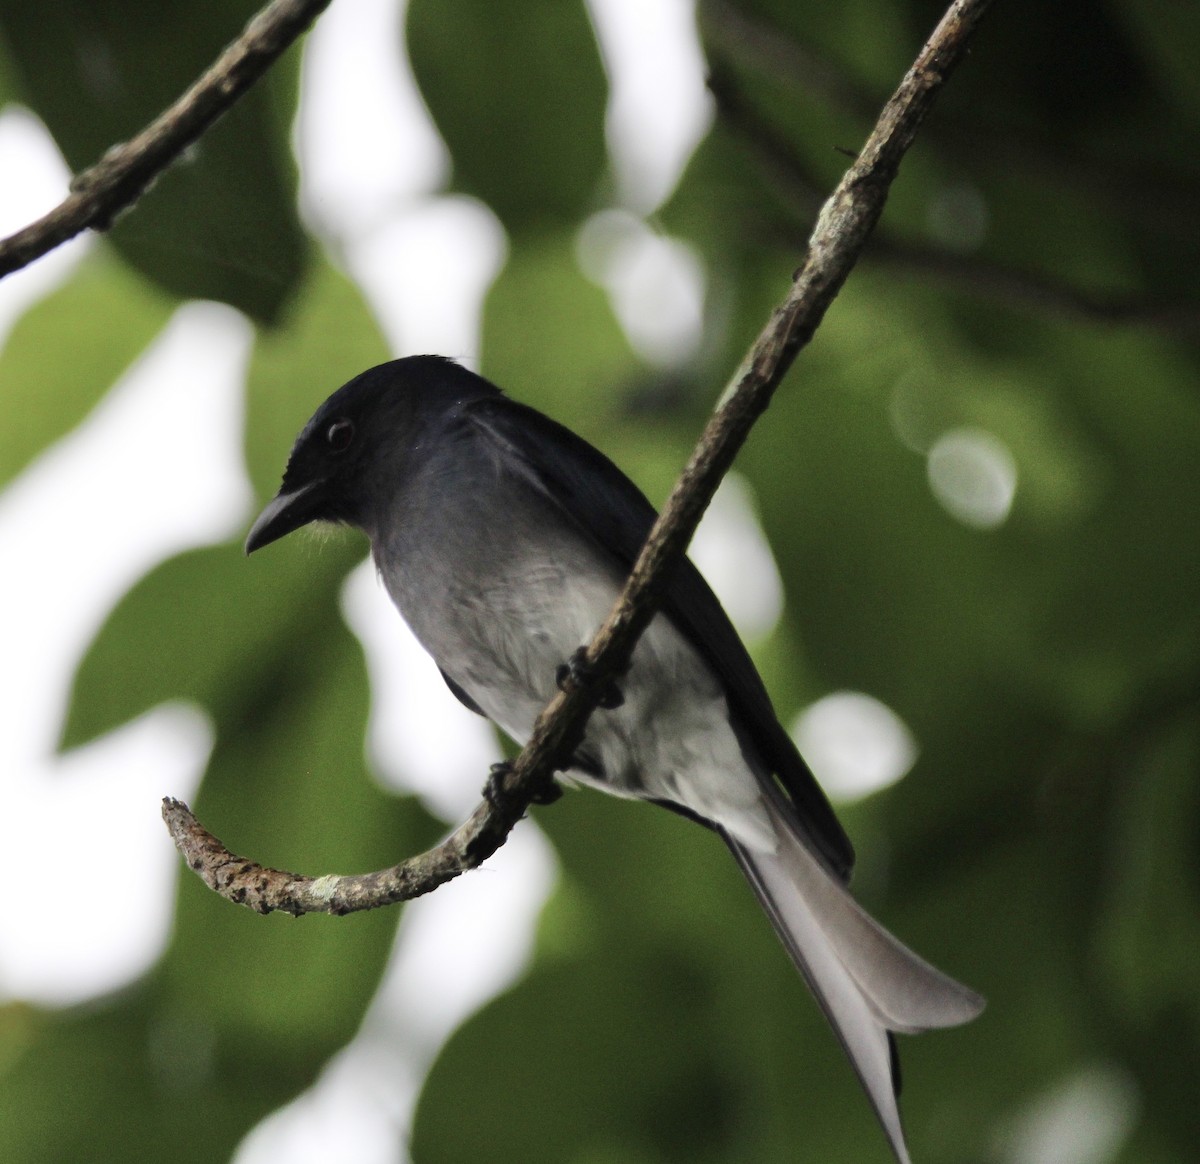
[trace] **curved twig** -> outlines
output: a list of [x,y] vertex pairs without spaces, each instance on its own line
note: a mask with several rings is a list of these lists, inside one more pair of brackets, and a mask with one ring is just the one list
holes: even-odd
[[251,19],[240,36],[224,49],[212,66],[173,104],[131,140],[111,147],[98,162],[74,178],[69,196],[46,215],[0,242],[0,278],[20,269],[87,229],[106,230],[119,213],[134,204],[155,179],[243,95],[329,4],[332,0],[273,0]]
[[716,409],[646,541],[616,605],[587,649],[584,666],[538,717],[532,736],[503,779],[499,806],[487,801],[443,845],[384,871],[356,877],[301,878],[232,857],[178,802],[164,802],[164,816],[192,868],[220,893],[259,910],[347,912],[417,896],[478,864],[496,849],[553,772],[565,767],[583,735],[588,718],[609,683],[627,666],[638,637],[652,619],[670,578],[718,484],[800,349],[808,342],[861,253],[883,207],[900,162],[949,74],[965,55],[970,36],[992,0],[955,0],[886,106],[861,153],[824,206],[788,295],[772,314]]
[[163,799],[162,816],[175,843],[188,864],[212,890],[231,901],[263,914],[279,910],[297,916],[318,911],[338,915],[386,906],[425,894],[480,864],[500,846],[524,812],[528,802],[519,796],[498,805],[482,802],[468,820],[439,845],[386,870],[357,875],[323,875],[316,878],[266,867],[234,854],[202,826],[186,805],[172,798]]

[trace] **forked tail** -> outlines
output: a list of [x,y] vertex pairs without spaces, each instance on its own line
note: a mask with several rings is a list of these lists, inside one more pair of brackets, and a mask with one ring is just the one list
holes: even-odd
[[760,852],[725,834],[726,841],[760,899],[777,932],[818,1001],[847,1052],[901,1164],[909,1164],[897,1103],[898,1081],[890,1032],[913,1032],[959,1025],[976,1017],[984,1007],[983,998],[930,965],[896,939],[866,913],[799,840],[779,809],[770,806],[779,843],[774,852]]

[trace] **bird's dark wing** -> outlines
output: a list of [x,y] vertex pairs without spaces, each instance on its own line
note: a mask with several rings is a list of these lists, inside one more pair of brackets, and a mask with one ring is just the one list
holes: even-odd
[[439,667],[439,671],[448,688],[458,701],[469,710],[485,718],[486,714],[464,689],[459,685],[447,674],[445,670]]
[[[631,567],[655,519],[654,508],[631,480],[604,455],[574,433],[533,409],[503,396],[469,402],[460,415],[493,445],[600,548],[615,557],[625,569]],[[673,576],[662,609],[703,656],[723,683],[740,736],[752,744],[753,752],[776,775],[790,802],[789,816],[826,864],[842,879],[847,880],[854,861],[853,848],[819,785],[777,718],[767,692],[743,644],[713,592],[690,560],[684,560]],[[775,799],[779,801],[777,786],[771,785]]]

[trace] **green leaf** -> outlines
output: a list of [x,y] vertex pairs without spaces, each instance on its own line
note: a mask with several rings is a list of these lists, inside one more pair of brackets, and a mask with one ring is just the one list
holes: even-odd
[[107,248],[99,248],[86,258],[66,285],[31,308],[19,319],[0,354],[0,393],[11,422],[0,426],[0,484],[19,473],[37,454],[82,421],[120,375],[144,349],[167,320],[172,304],[117,262]]
[[[332,616],[295,631],[279,668],[237,722],[219,721],[217,744],[195,807],[200,817],[230,845],[270,865],[322,873],[362,872],[388,866],[430,845],[441,828],[413,800],[390,795],[369,778],[363,748],[368,702],[367,677],[359,643],[341,621]],[[296,920],[280,914],[265,919],[216,897],[197,877],[182,880],[175,935],[163,971],[180,997],[203,1009],[212,1021],[267,1057],[296,1055],[314,1064],[352,1036],[379,981],[400,911],[386,910],[337,919],[318,916]]]
[[[256,87],[225,115],[182,160],[171,167],[109,233],[115,246],[131,264],[175,297],[224,300],[263,323],[273,322],[303,273],[308,257],[296,214],[294,168],[267,90]],[[225,0],[197,7],[180,0],[166,0],[149,8],[135,0],[118,0],[98,6],[44,5],[32,0],[11,0],[0,7],[0,28],[21,81],[23,97],[48,126],[71,166],[77,172],[97,161],[108,148],[133,136],[185,91],[240,29],[257,6],[240,0]]]
[[230,544],[188,552],[168,560],[136,584],[114,609],[86,653],[76,673],[61,745],[76,747],[166,701],[181,699],[198,703],[223,726],[252,723],[260,701],[277,686],[292,684],[292,657],[302,636],[322,631],[319,617],[338,624],[337,597],[346,569],[361,558],[362,548],[347,539],[334,550],[314,553],[312,543],[297,537],[274,553],[247,560],[238,546]]
[[573,0],[528,0],[520,4],[499,4],[483,0],[415,0],[408,6],[407,41],[414,72],[434,118],[453,155],[455,188],[483,199],[513,233],[537,232],[573,221],[593,204],[606,162],[604,127],[606,84],[597,46],[583,4]]

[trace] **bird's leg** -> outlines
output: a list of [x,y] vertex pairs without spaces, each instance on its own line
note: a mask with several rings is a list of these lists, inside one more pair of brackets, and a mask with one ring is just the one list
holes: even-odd
[[[569,684],[585,685],[590,679],[590,668],[586,658],[586,647],[580,647],[570,656],[568,660],[557,668],[555,676],[556,682],[560,690],[566,691]],[[603,689],[597,702],[599,708],[612,711],[622,706],[625,702],[623,694],[615,681],[610,681]]]
[[[511,802],[511,797],[504,787],[504,781],[513,768],[512,761],[504,760],[491,765],[488,778],[483,789],[483,797],[497,811],[506,812]],[[562,789],[552,774],[548,774],[529,798],[531,804],[544,805],[552,804],[562,796]]]

